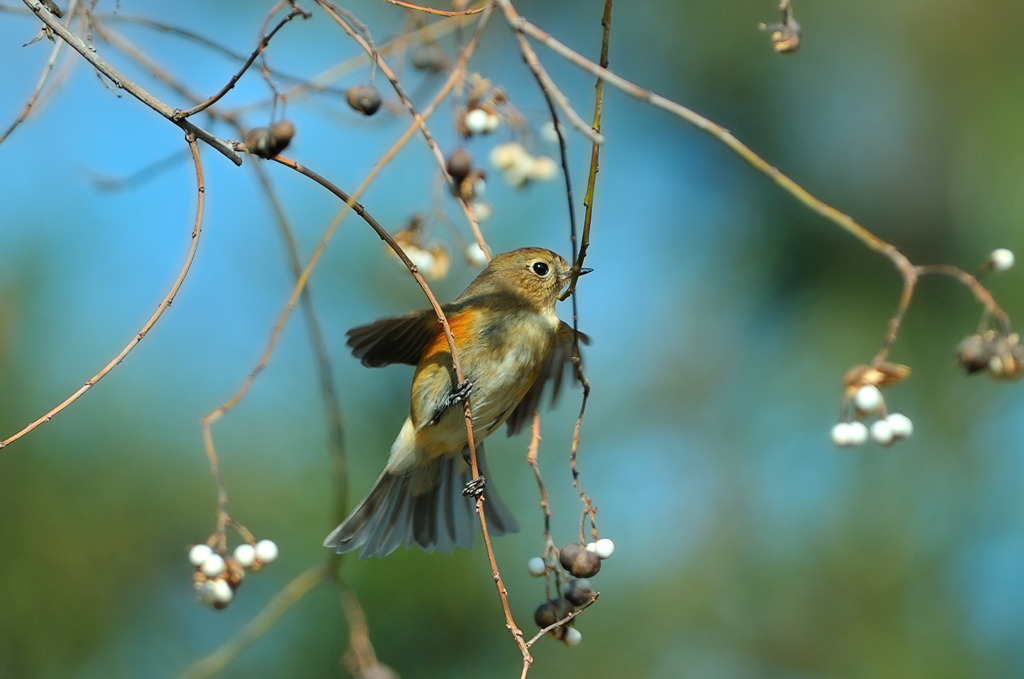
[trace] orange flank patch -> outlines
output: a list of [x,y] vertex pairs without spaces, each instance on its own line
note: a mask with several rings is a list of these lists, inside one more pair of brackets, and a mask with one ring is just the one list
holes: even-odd
[[[446,316],[457,346],[461,346],[467,337],[473,333],[478,314],[470,309],[454,315]],[[428,343],[421,358],[421,362],[429,359],[438,354],[449,352],[448,341],[439,323],[439,331]]]

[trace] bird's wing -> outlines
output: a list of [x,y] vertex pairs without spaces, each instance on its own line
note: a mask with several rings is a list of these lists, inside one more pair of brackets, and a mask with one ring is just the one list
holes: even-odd
[[354,328],[347,333],[347,343],[355,357],[360,358],[363,365],[370,367],[378,367],[396,363],[417,365],[427,345],[441,330],[435,312],[431,309],[425,309],[393,317],[382,319],[366,325]]
[[[575,333],[570,326],[562,322],[557,333],[555,343],[545,362],[537,379],[507,420],[507,431],[509,436],[516,434],[532,418],[535,411],[539,408],[545,386],[549,381],[552,385],[551,396],[552,404],[557,399],[566,370],[571,370],[574,347],[573,337]],[[585,333],[579,333],[580,344],[590,344],[590,338]]]

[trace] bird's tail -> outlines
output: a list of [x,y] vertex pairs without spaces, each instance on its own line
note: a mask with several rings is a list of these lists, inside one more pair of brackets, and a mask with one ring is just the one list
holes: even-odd
[[[475,499],[463,495],[464,485],[471,480],[469,469],[460,456],[434,459],[426,466],[399,473],[383,472],[368,495],[324,541],[325,546],[344,553],[360,549],[360,559],[372,556],[386,556],[403,543],[407,546],[417,545],[429,552],[436,548],[448,554],[456,546],[468,549],[474,543]],[[500,535],[518,530],[517,523],[501,500],[488,477],[483,506],[489,534]],[[476,454],[481,475],[487,475],[482,446]]]

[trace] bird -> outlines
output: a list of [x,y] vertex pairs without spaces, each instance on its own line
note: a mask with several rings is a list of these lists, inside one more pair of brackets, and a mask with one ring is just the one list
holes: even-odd
[[[506,424],[509,437],[518,432],[539,407],[545,384],[552,384],[552,401],[557,396],[564,374],[589,338],[559,319],[553,308],[574,271],[561,256],[545,248],[526,247],[497,255],[454,301],[441,307],[451,329],[464,378],[459,384],[447,340],[435,311],[430,308],[383,319],[349,330],[346,343],[367,368],[403,363],[416,366],[410,394],[410,412],[392,446],[385,468],[368,494],[326,538],[323,544],[341,554],[360,549],[360,558],[388,555],[402,544],[449,553],[457,546],[468,549],[474,541],[475,501],[467,484],[486,485],[483,507],[489,534],[500,535],[518,530],[517,523],[488,479],[482,441]],[[463,401],[469,397],[480,479],[470,479],[469,450]],[[579,275],[592,271],[579,268]]]

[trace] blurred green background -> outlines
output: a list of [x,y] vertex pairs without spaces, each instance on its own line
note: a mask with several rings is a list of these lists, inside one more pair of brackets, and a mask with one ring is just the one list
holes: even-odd
[[[840,409],[842,373],[878,351],[901,284],[891,265],[802,206],[709,137],[666,114],[608,89],[598,198],[587,277],[579,288],[580,326],[594,339],[584,358],[593,391],[583,426],[579,465],[585,489],[600,507],[599,528],[618,548],[594,582],[602,598],[577,621],[584,643],[573,649],[541,639],[529,677],[780,678],[1024,677],[1024,432],[1020,386],[964,377],[951,360],[955,344],[977,326],[980,311],[965,290],[948,280],[923,281],[891,357],[914,368],[913,378],[886,393],[889,407],[915,420],[914,438],[893,447],[837,451],[827,437]],[[212,531],[216,496],[203,449],[198,419],[232,395],[256,364],[292,288],[282,241],[255,175],[204,148],[208,205],[199,257],[172,308],[122,365],[71,408],[0,454],[0,677],[173,677],[229,639],[287,583],[326,556],[320,540],[335,523],[324,412],[304,321],[293,315],[265,372],[240,404],[213,429],[234,517],[282,547],[279,562],[248,578],[229,608],[217,613],[195,602],[186,550]],[[844,211],[921,263],[950,262],[972,271],[997,246],[1024,252],[1024,69],[1024,4],[1007,0],[798,1],[795,10],[804,30],[804,48],[788,58],[775,54],[756,24],[778,19],[772,0],[690,0],[615,5],[611,69],[720,123],[815,195]],[[75,57],[55,69],[60,85],[0,149],[4,168],[0,225],[0,437],[7,437],[72,393],[134,336],[171,285],[186,251],[194,212],[194,178],[177,129],[103,83]],[[506,632],[484,553],[479,546],[450,556],[401,551],[381,561],[346,561],[342,573],[362,601],[379,658],[406,677],[518,677],[519,653]],[[424,306],[422,295],[365,225],[349,217],[327,249],[311,284],[345,418],[353,500],[369,488],[407,411],[410,368],[368,371],[346,353],[342,333],[374,318]],[[361,118],[334,93],[288,103],[298,132],[288,154],[348,189],[355,187],[406,126],[405,115]],[[220,675],[227,677],[335,676],[349,635],[335,589],[324,585],[306,597]],[[495,544],[514,612],[528,634],[544,587],[525,573],[525,562],[542,548],[537,489],[525,461],[526,436],[488,442],[492,474],[524,530]],[[536,244],[569,253],[564,193],[558,182],[511,190],[492,170],[486,194],[495,211],[484,232],[495,251]],[[413,139],[362,199],[379,221],[394,228],[439,202],[463,226],[420,139]],[[122,2],[95,9],[166,21],[248,53],[270,3]],[[38,24],[8,0],[0,17],[0,125],[14,119],[33,89],[51,48],[46,39],[25,48]],[[580,396],[577,389],[543,417],[542,466],[550,493],[556,542],[573,540],[580,514],[566,459]],[[272,68],[307,78],[359,52],[317,9],[313,19],[287,25],[267,52]],[[123,21],[110,23],[198,92],[213,93],[237,66],[195,44]],[[545,121],[545,105],[497,15],[471,67],[504,88],[534,131]],[[600,1],[523,2],[519,11],[582,53],[596,57],[600,43]],[[323,190],[267,162],[306,258],[339,206]],[[581,115],[590,117],[593,80],[539,46],[539,54]],[[349,6],[380,41],[406,26],[402,9],[366,0]],[[98,39],[100,52],[173,106],[187,104]],[[987,280],[1012,317],[1024,306],[1017,270]],[[252,71],[222,105],[228,109],[266,100],[266,85]],[[569,145],[579,209],[590,147],[576,134]],[[104,191],[97,178],[126,178],[175,154],[179,157],[150,179]],[[475,275],[460,259],[434,291],[449,300]],[[456,145],[449,107],[431,121],[443,149]],[[406,86],[423,103],[438,84],[406,69]],[[478,159],[511,134],[503,129],[468,146]],[[363,68],[336,81],[342,89],[369,77]],[[252,127],[270,120],[263,107],[242,116]],[[437,224],[437,237],[454,245],[449,229]]]

